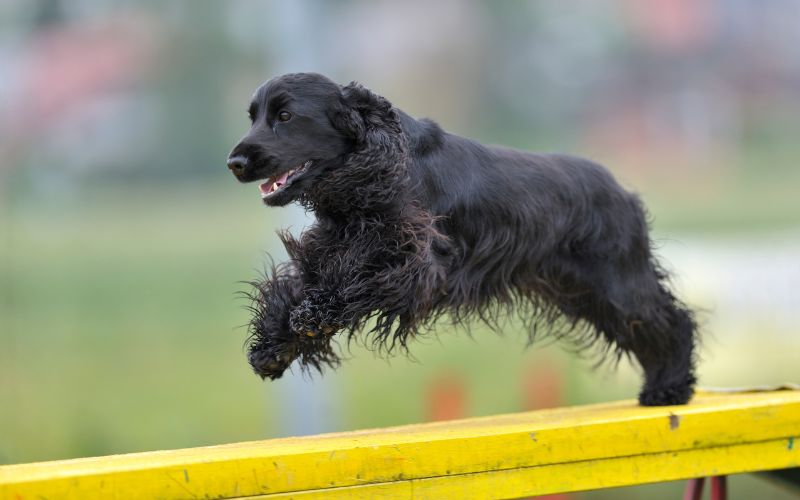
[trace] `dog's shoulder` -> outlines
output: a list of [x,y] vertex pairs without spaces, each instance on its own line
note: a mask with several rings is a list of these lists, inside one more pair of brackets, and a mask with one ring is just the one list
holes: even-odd
[[419,155],[423,155],[428,153],[441,146],[444,140],[444,132],[440,126],[432,120],[427,118],[420,119],[416,119],[396,108],[397,113],[400,119],[400,123],[403,130],[408,138],[410,148],[413,153]]

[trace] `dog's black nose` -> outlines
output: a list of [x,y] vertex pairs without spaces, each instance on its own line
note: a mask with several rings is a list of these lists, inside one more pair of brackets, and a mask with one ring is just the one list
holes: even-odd
[[228,168],[235,174],[238,175],[242,173],[246,167],[247,161],[245,157],[237,155],[228,158],[227,163]]

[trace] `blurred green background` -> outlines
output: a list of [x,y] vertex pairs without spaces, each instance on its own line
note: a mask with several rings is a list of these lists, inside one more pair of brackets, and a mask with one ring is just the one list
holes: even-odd
[[[251,374],[244,355],[246,302],[236,296],[266,263],[265,252],[283,258],[273,231],[287,226],[297,233],[310,219],[297,208],[265,209],[254,186],[237,184],[224,166],[228,151],[248,128],[245,111],[252,91],[266,78],[290,71],[319,71],[342,83],[358,79],[413,115],[434,117],[445,129],[487,142],[587,156],[607,165],[625,185],[641,193],[651,212],[658,251],[675,275],[675,288],[701,312],[704,334],[700,380],[706,386],[769,384],[800,379],[796,327],[800,314],[800,140],[800,3],[789,0],[690,0],[537,2],[177,1],[172,2],[12,0],[0,4],[0,455],[0,464],[191,446],[417,422],[441,416],[441,400],[456,401],[444,410],[470,416],[634,397],[639,374],[625,361],[614,371],[545,343],[527,349],[525,333],[512,319],[502,337],[475,328],[472,337],[443,328],[412,347],[413,358],[382,359],[356,345],[340,371],[309,379],[298,374],[267,384]],[[681,483],[573,495],[582,498],[677,497]],[[732,483],[732,498],[782,497],[770,484],[739,476]]]

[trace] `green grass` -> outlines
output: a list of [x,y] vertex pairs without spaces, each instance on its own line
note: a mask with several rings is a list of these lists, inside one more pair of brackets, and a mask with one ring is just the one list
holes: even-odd
[[242,287],[235,280],[249,278],[259,260],[258,241],[264,238],[257,216],[238,218],[217,200],[206,203],[202,198],[210,193],[188,188],[117,201],[120,192],[103,193],[41,206],[16,206],[10,218],[4,284],[2,390],[0,459],[13,462],[213,443],[225,440],[254,438],[267,435],[270,416],[263,408],[261,387],[242,361],[244,330],[233,328],[247,321],[233,293]]
[[765,185],[763,181],[749,180],[738,180],[729,185],[719,185],[722,181],[711,179],[697,181],[698,185],[691,188],[672,185],[665,189],[664,185],[645,194],[649,210],[655,215],[653,228],[662,233],[679,232],[683,234],[745,234],[751,236],[755,234],[795,228],[800,224],[800,198],[796,191],[796,186],[800,185],[800,172],[788,177],[782,185]]

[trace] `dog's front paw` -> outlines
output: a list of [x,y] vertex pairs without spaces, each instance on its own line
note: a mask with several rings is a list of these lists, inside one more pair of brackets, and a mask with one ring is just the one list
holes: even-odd
[[281,377],[286,370],[299,355],[299,340],[289,327],[289,315],[292,305],[300,302],[300,287],[294,279],[279,276],[275,270],[270,278],[253,284],[255,289],[251,296],[252,302],[250,309],[253,313],[249,328],[250,338],[248,344],[248,360],[255,373],[264,379],[268,378],[274,380]]
[[251,349],[248,355],[248,360],[254,372],[263,379],[269,378],[271,381],[280,378],[295,358],[287,353],[280,354],[271,349]]
[[338,328],[331,319],[325,308],[318,305],[306,298],[296,307],[291,312],[289,318],[289,323],[291,330],[297,334],[310,337],[327,336],[334,334]]

